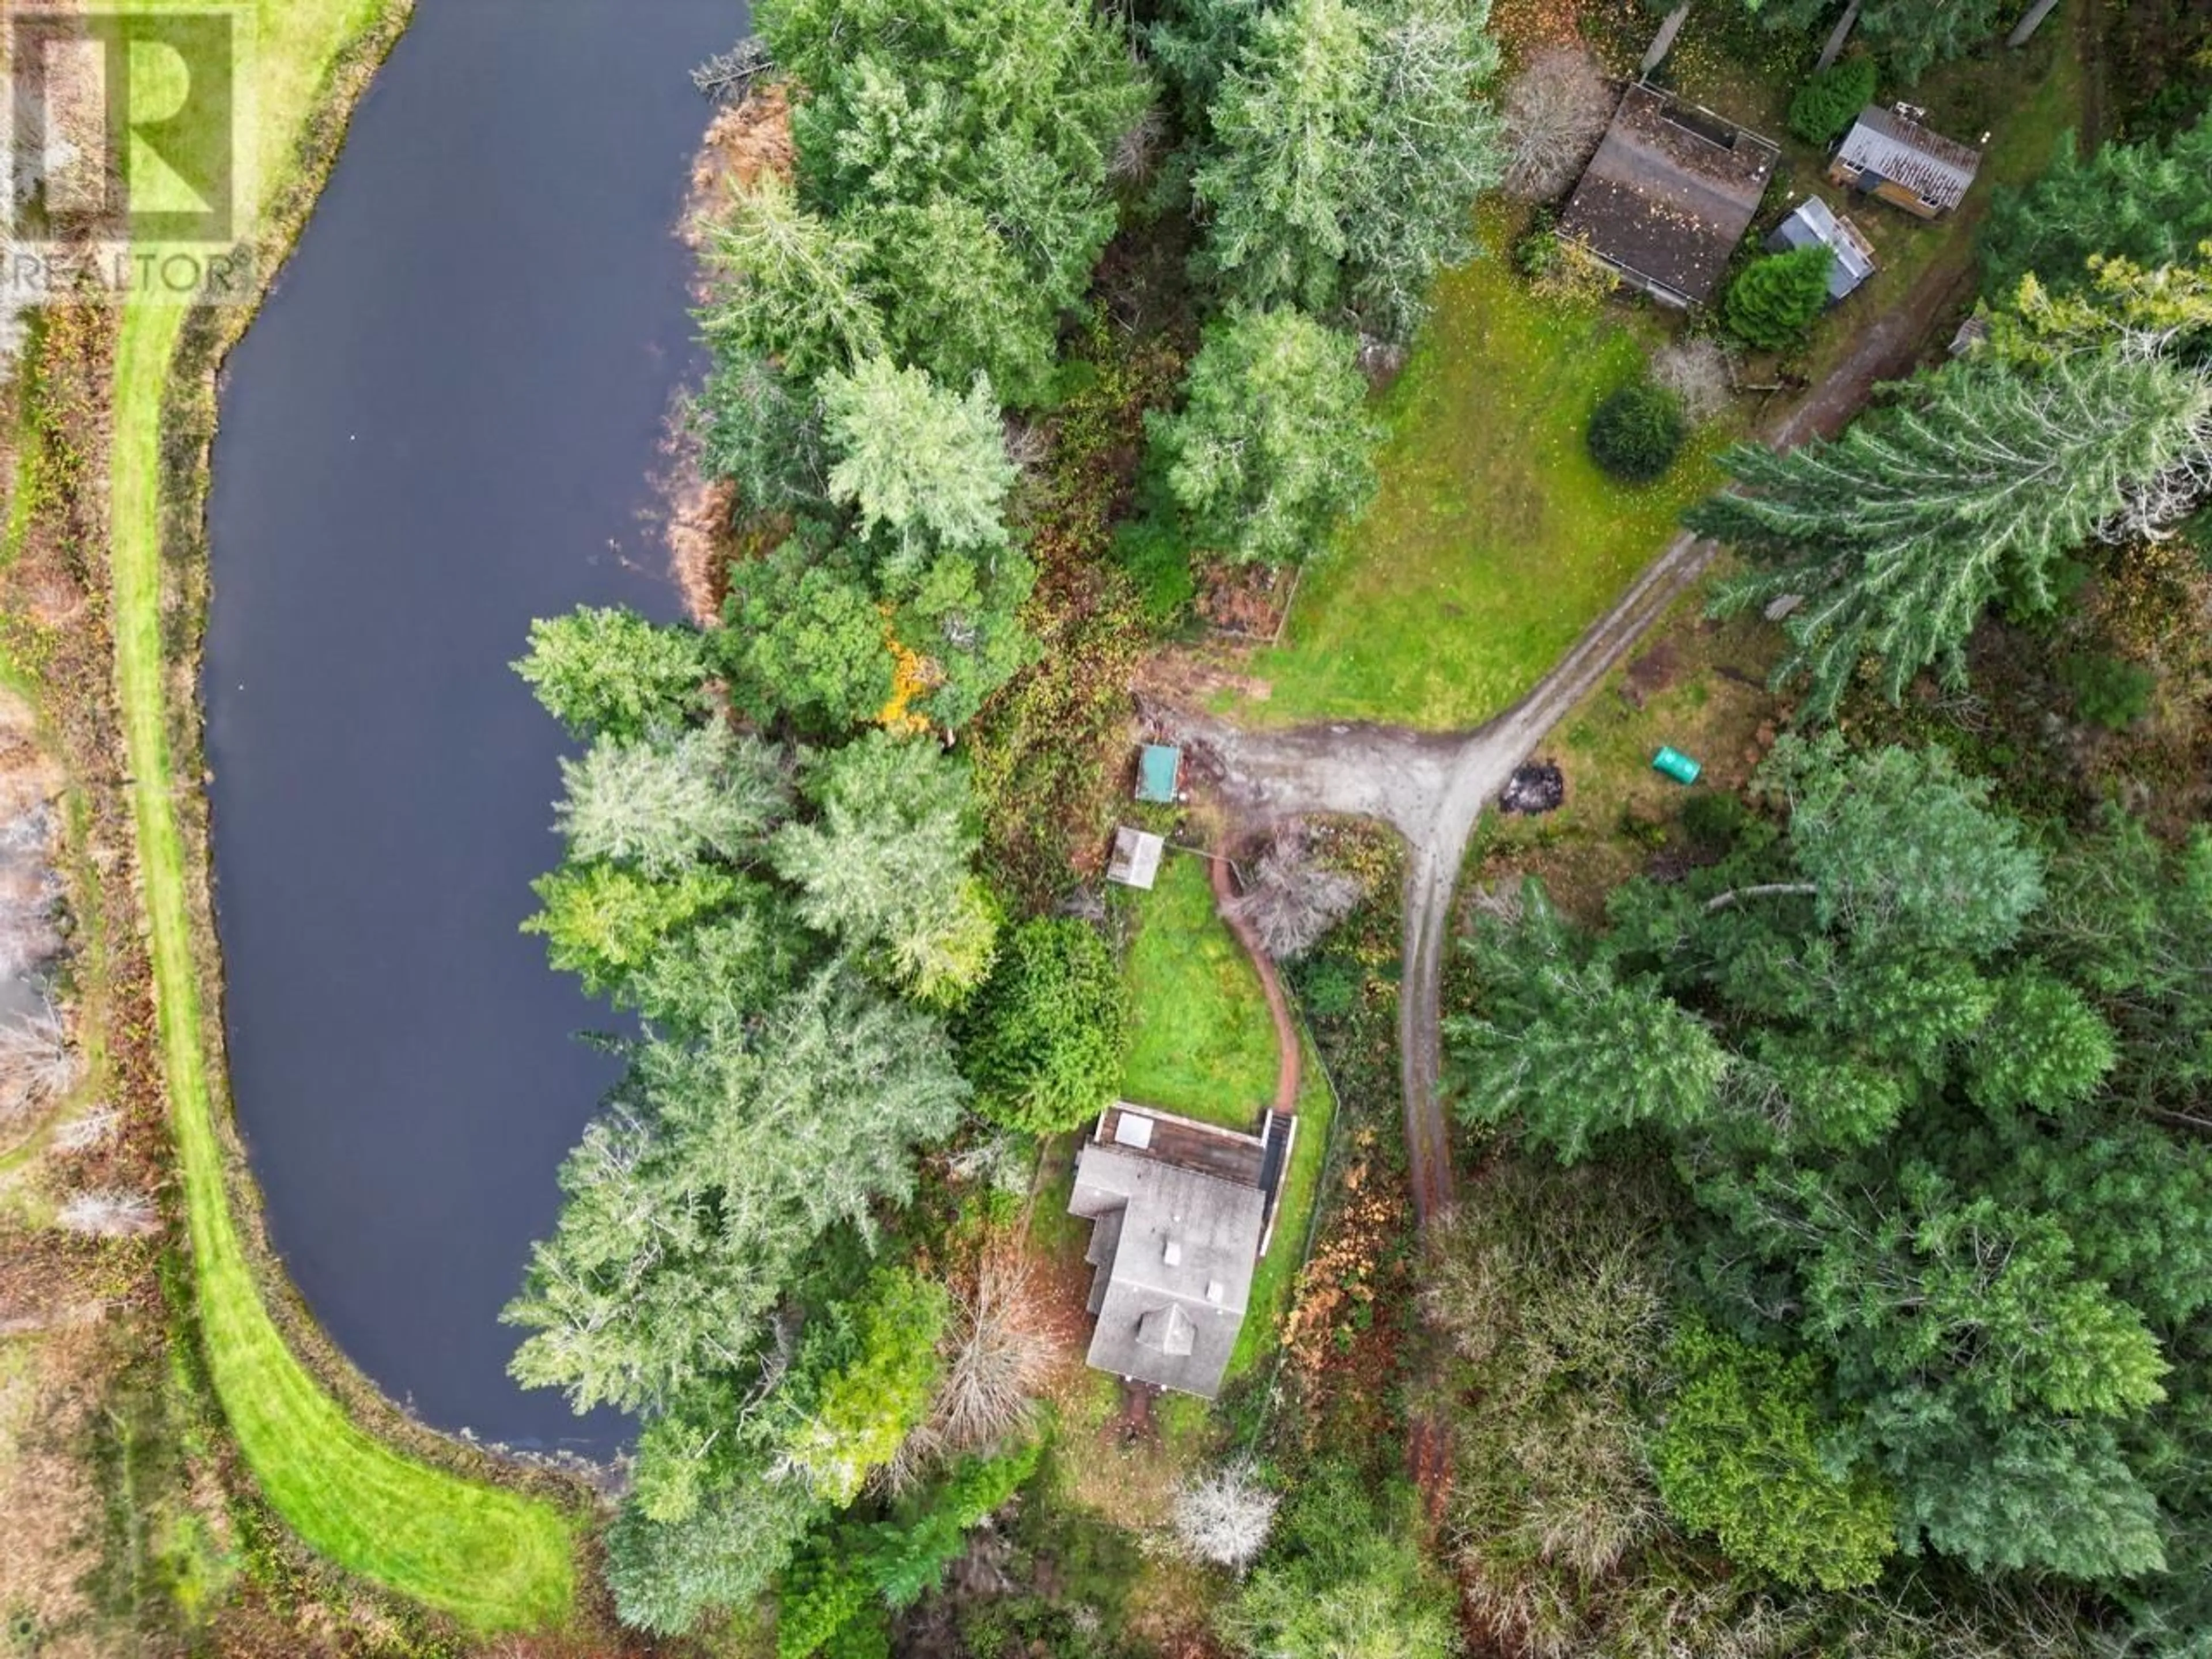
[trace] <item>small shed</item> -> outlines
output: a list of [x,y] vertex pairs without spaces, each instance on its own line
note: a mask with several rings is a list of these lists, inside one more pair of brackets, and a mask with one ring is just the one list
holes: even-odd
[[1782,252],[1817,245],[1827,246],[1832,255],[1828,280],[1829,303],[1833,304],[1846,297],[1873,274],[1876,267],[1871,244],[1848,218],[1835,214],[1824,200],[1814,196],[1801,203],[1767,238],[1765,246],[1771,252]]
[[1108,880],[1142,890],[1151,890],[1154,886],[1164,849],[1164,837],[1125,825],[1117,827],[1107,873]]
[[1600,148],[1580,179],[1559,223],[1559,235],[1580,240],[1627,282],[1667,305],[1680,308],[1709,301],[1761,201],[1779,155],[1777,144],[1711,112],[1638,82],[1626,88]]
[[1932,219],[1959,206],[1978,172],[1982,153],[1977,149],[1934,132],[1897,109],[1875,106],[1862,112],[1839,146],[1827,172],[1832,182],[1868,193],[1924,219]]
[[1150,744],[1144,745],[1139,752],[1135,799],[1141,802],[1173,805],[1179,801],[1182,758],[1181,748],[1168,744]]

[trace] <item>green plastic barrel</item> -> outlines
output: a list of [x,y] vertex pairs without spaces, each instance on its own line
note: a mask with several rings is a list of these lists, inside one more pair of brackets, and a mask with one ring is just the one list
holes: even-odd
[[1702,769],[1699,763],[1669,746],[1662,746],[1657,751],[1651,763],[1654,769],[1678,782],[1685,785],[1694,784]]

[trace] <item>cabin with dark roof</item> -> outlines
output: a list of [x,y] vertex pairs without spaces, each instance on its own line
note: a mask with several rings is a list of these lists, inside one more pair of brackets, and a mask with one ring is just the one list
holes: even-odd
[[1822,199],[1813,196],[1799,204],[1765,240],[1770,252],[1783,252],[1816,245],[1827,246],[1832,255],[1828,276],[1829,304],[1838,303],[1868,279],[1876,269],[1872,246],[1849,218],[1835,214]]
[[1839,146],[1827,172],[1832,182],[1871,195],[1924,219],[1932,219],[1960,205],[1978,170],[1980,150],[1931,131],[1895,108],[1871,106],[1862,112]]
[[1559,224],[1559,236],[1578,240],[1627,282],[1666,304],[1680,307],[1707,303],[1759,207],[1780,154],[1777,144],[1697,106],[1686,105],[1638,82],[1627,87],[1601,146],[1576,187]]
[[1130,1381],[1212,1399],[1218,1394],[1247,1311],[1256,1261],[1271,1243],[1275,1200],[1295,1143],[1296,1119],[1284,1113],[1263,1115],[1258,1133],[1246,1133],[1129,1103],[1115,1103],[1101,1117],[1078,1158],[1068,1212],[1094,1224],[1085,1260],[1095,1270],[1087,1308],[1097,1322],[1086,1358],[1090,1365]]

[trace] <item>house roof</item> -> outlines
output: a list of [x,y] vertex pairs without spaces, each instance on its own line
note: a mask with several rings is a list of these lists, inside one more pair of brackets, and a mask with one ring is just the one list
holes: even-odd
[[1069,1212],[1096,1221],[1088,1257],[1097,1268],[1091,1302],[1097,1318],[1087,1363],[1100,1370],[1209,1399],[1217,1395],[1245,1315],[1263,1222],[1264,1195],[1261,1189],[1166,1161],[1144,1149],[1095,1140],[1085,1145],[1078,1161]]
[[1941,210],[1957,207],[1977,174],[1981,156],[1978,149],[1936,133],[1889,108],[1873,105],[1862,112],[1838,149],[1837,164],[1863,176],[1867,175],[1897,183]]
[[1164,837],[1126,825],[1117,826],[1107,875],[1108,880],[1147,891],[1154,886],[1164,848]]
[[1767,246],[1777,252],[1816,245],[1826,246],[1833,255],[1828,278],[1830,301],[1840,301],[1871,276],[1875,268],[1871,246],[1848,218],[1837,216],[1820,197],[1809,197],[1783,221],[1768,239]]
[[1172,805],[1176,800],[1182,754],[1178,747],[1162,744],[1145,744],[1140,751],[1136,798],[1139,800]]
[[1559,234],[1581,239],[1596,253],[1632,276],[1687,302],[1708,301],[1759,206],[1779,153],[1774,143],[1697,106],[1681,105],[1638,82],[1626,88],[1603,141],[1578,184],[1560,221]]

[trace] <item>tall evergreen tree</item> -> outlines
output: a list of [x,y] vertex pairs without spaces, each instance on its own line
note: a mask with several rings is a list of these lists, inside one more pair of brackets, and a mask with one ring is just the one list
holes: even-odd
[[912,1195],[916,1147],[944,1139],[957,1123],[968,1095],[938,1023],[872,994],[841,965],[831,965],[781,998],[744,1031],[698,1042],[647,1041],[633,1052],[631,1071],[562,1169],[564,1205],[554,1235],[534,1248],[524,1289],[503,1316],[530,1331],[511,1367],[525,1384],[562,1388],[580,1412],[606,1402],[630,1410],[663,1410],[692,1389],[740,1370],[809,1254],[833,1226],[872,1231],[876,1204]]
[[1862,417],[1839,441],[1808,443],[1784,453],[1741,445],[1723,459],[1737,486],[1685,515],[1692,527],[1738,547],[1754,568],[1721,586],[1715,610],[1726,615],[1792,594],[1801,601],[1784,625],[1792,645],[1778,672],[1809,681],[1804,710],[1814,719],[1830,715],[1863,658],[1880,659],[1883,690],[1894,700],[1913,673],[1933,662],[1953,683],[1963,678],[1962,644],[1985,607],[1999,596],[2030,614],[2051,609],[2057,565],[2179,462],[2202,454],[2212,433],[2212,383],[2159,360],[2112,349],[2068,355],[2038,372],[1963,362],[1923,380],[1900,403]]
[[814,760],[802,786],[817,811],[811,821],[787,824],[769,842],[769,858],[779,873],[799,887],[798,913],[810,926],[840,940],[878,974],[928,1002],[955,1002],[981,981],[991,964],[996,927],[994,907],[968,870],[978,842],[966,767],[925,739],[901,740],[878,730]]
[[1209,132],[1192,184],[1209,221],[1200,265],[1233,300],[1249,307],[1291,303],[1321,313],[1352,305],[1371,331],[1403,339],[1424,314],[1426,290],[1437,270],[1474,256],[1472,204],[1503,173],[1498,123],[1476,94],[1496,70],[1497,51],[1482,28],[1487,5],[1453,4],[1450,0],[1296,0],[1237,23],[1207,114]]
[[2084,158],[2072,133],[2063,136],[2051,165],[2032,183],[1996,191],[1980,240],[1984,293],[1992,301],[2009,300],[2022,277],[2033,272],[2047,291],[2067,295],[2089,286],[2091,255],[2123,258],[2149,270],[2190,262],[2212,234],[2212,111],[2195,124],[2165,143],[2106,143]]
[[834,458],[827,479],[831,497],[856,508],[863,533],[886,532],[902,568],[916,569],[930,550],[942,548],[972,553],[1006,544],[1003,504],[1017,475],[1005,452],[999,409],[988,379],[979,374],[964,396],[939,384],[924,370],[897,368],[884,357],[865,358],[850,374],[832,371],[819,381],[826,446]]
[[[2011,21],[2014,0],[1863,0],[1856,26],[1857,36],[1899,82],[1911,82],[1933,65],[1954,59],[1988,42],[1999,28]],[[1775,28],[1809,33],[1829,27],[1838,9],[1837,0],[1743,0],[1744,8]]]

